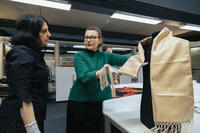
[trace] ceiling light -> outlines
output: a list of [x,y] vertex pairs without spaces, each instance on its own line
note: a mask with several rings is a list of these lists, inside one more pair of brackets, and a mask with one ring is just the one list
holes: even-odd
[[45,50],[45,52],[48,52],[53,53],[55,51],[53,50]]
[[187,24],[185,25],[180,27],[180,29],[183,29],[196,31],[200,31],[200,25],[197,25]]
[[73,54],[77,53],[78,52],[80,51],[66,51],[66,53]]
[[131,50],[131,48],[112,48],[112,50],[118,51],[122,51]]
[[147,16],[140,15],[134,14],[123,12],[116,12],[110,17],[112,18],[125,20],[138,22],[143,23],[151,24],[155,25],[161,22],[162,22],[162,21],[156,18],[151,17]]
[[65,10],[69,11],[71,8],[71,4],[65,3],[60,3],[52,1],[44,0],[10,0],[10,1],[23,3],[28,4],[37,5],[38,6],[42,6],[46,7],[59,9],[64,10]]
[[48,43],[47,47],[55,47],[55,44],[53,43]]
[[83,45],[73,45],[73,48],[85,48],[85,46]]

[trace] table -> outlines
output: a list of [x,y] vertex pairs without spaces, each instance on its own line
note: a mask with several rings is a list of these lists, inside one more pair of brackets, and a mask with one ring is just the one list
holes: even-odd
[[143,133],[143,132],[148,130],[140,121],[140,117],[139,119],[140,113],[140,104],[141,94],[138,95],[130,96],[119,98],[108,100],[104,101],[103,106],[103,111],[105,118],[105,133],[110,133],[110,125],[111,123],[121,131],[124,133]]
[[[141,123],[140,120],[140,108],[141,98],[141,94],[137,94],[139,95],[136,95],[124,97],[114,99],[106,100],[103,103],[103,111],[105,119],[105,133],[110,133],[111,131],[111,127],[110,129],[111,123],[121,131],[124,133],[143,133],[149,129]],[[194,111],[194,117],[193,122],[191,126],[185,133],[199,133],[200,129],[200,112]],[[194,87],[194,91],[195,107],[199,108],[200,110],[200,84],[195,83],[193,82]]]

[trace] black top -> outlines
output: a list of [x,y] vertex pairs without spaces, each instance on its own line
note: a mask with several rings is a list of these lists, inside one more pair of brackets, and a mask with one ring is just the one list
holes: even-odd
[[8,82],[9,87],[7,92],[8,96],[5,100],[4,99],[0,108],[0,117],[19,118],[21,118],[20,113],[19,111],[22,106],[22,101],[28,103],[32,102],[33,103],[36,120],[44,120],[46,116],[46,112],[48,95],[48,78],[49,74],[47,65],[46,64],[40,51],[33,50],[32,48],[22,45],[16,45],[11,51],[10,50],[6,56],[6,74]]
[[152,102],[151,89],[150,72],[151,55],[152,45],[153,42],[152,42],[148,44],[146,44],[146,48],[144,49],[145,53],[145,62],[148,62],[148,64],[149,65],[143,66],[143,90],[141,102],[140,114],[140,118],[142,123],[149,128],[155,127],[154,126],[153,113]]
[[142,123],[149,128],[153,128],[155,125],[153,115],[152,99],[151,90],[151,86],[150,71],[151,57],[151,53],[153,42],[153,41],[155,38],[159,33],[160,32],[156,32],[151,35],[152,37],[152,41],[149,43],[144,46],[146,47],[143,47],[145,52],[144,51],[145,57],[145,61],[143,62],[148,62],[148,65],[144,66],[143,67],[143,90],[141,102],[140,114],[140,118]]

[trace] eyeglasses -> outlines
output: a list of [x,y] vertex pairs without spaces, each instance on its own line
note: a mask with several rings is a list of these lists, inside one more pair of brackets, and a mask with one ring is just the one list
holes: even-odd
[[94,40],[100,37],[96,36],[85,36],[85,38],[83,39],[88,40],[89,39],[90,40]]

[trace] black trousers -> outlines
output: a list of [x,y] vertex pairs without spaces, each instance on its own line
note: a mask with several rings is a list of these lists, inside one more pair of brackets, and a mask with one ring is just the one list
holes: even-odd
[[81,102],[69,101],[67,105],[67,120],[66,133],[103,133],[104,128],[103,127],[104,123],[103,122],[102,104],[102,102]]
[[[26,131],[22,120],[20,119],[3,118],[2,118],[0,118],[0,133],[26,133]],[[37,122],[38,126],[41,132],[42,133],[44,133],[44,120],[40,120],[38,121]]]

